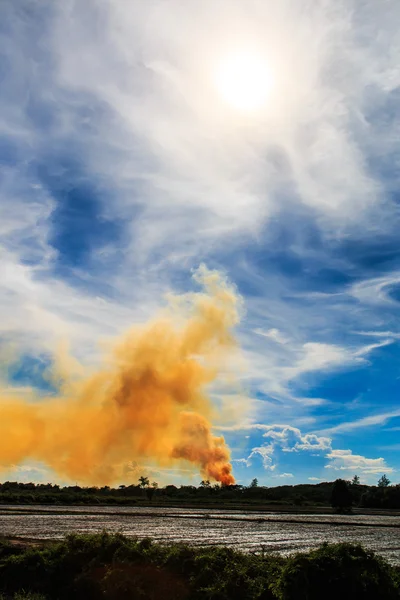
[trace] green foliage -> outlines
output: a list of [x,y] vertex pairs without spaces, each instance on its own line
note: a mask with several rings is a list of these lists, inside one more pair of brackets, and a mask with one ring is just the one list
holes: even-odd
[[288,560],[280,575],[274,588],[278,598],[282,600],[338,600],[338,598],[355,598],[359,600],[394,600],[400,598],[399,589],[395,579],[395,571],[384,560],[365,550],[361,546],[346,544],[327,545],[327,544],[308,554],[300,554]]
[[339,597],[366,600],[399,600],[399,573],[381,559],[357,546],[347,544],[327,545],[309,553],[285,558],[262,554],[244,554],[228,548],[193,548],[178,544],[160,545],[148,540],[129,539],[119,534],[113,535],[105,533],[94,535],[70,535],[62,542],[35,548],[17,548],[0,559],[0,600],[101,600],[127,600],[131,599],[168,600],[335,600]]

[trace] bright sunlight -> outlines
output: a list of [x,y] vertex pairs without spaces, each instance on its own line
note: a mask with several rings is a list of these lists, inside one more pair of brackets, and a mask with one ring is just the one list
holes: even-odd
[[247,51],[242,51],[230,55],[221,60],[216,70],[215,77],[216,86],[224,100],[229,104],[235,108],[242,111],[253,111],[261,108],[266,102],[273,83],[271,75],[267,65],[258,54]]

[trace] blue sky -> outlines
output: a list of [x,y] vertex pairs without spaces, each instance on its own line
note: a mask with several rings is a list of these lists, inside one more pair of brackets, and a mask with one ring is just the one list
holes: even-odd
[[[154,315],[168,293],[192,290],[191,272],[201,263],[224,272],[244,297],[245,313],[236,333],[244,356],[235,391],[213,389],[214,400],[224,402],[224,415],[214,431],[223,432],[232,450],[235,475],[242,484],[256,477],[265,485],[349,478],[357,473],[363,482],[374,483],[383,473],[398,482],[400,414],[398,397],[400,370],[399,126],[400,122],[399,3],[346,0],[280,0],[147,1],[77,0],[2,0],[0,12],[0,333],[3,349],[13,348],[16,357],[4,383],[10,394],[34,387],[52,393],[42,375],[49,353],[61,339],[68,339],[73,353],[85,362],[97,361],[98,342]],[[247,113],[228,103],[219,95],[213,74],[220,57],[252,46],[273,75],[270,93],[261,106]],[[43,465],[17,465],[6,474],[11,478],[50,478]],[[185,481],[185,475],[170,473],[170,480]]]

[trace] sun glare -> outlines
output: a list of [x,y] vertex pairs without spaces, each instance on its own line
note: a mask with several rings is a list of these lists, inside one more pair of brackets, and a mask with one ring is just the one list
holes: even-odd
[[261,57],[251,52],[240,52],[228,56],[221,60],[216,70],[215,77],[216,86],[219,92],[225,101],[235,108],[242,111],[253,111],[259,109],[266,103],[272,84],[271,74],[266,64]]

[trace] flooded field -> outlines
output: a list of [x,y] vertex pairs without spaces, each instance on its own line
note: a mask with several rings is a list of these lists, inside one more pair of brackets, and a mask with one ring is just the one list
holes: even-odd
[[287,515],[280,513],[262,513],[208,509],[112,507],[47,507],[1,506],[0,511],[0,535],[39,539],[58,539],[71,532],[92,533],[101,531],[120,532],[127,536],[148,537],[160,542],[183,542],[193,545],[226,545],[244,551],[268,551],[285,554],[297,551],[306,551],[325,542],[358,542],[382,555],[393,564],[400,565],[400,516],[371,515],[315,515],[303,514]]

